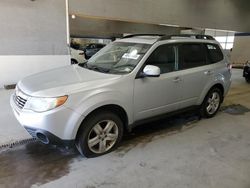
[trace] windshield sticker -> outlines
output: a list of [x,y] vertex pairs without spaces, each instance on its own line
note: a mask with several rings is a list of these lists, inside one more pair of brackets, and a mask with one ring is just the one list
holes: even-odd
[[125,53],[122,57],[122,58],[131,59],[137,60],[137,59],[141,56],[137,54]]

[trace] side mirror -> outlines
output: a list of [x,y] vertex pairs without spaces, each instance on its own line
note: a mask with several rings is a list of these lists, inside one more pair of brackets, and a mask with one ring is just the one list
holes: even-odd
[[144,76],[149,77],[159,77],[160,75],[160,68],[156,66],[152,65],[146,65],[144,69],[143,68],[143,72]]

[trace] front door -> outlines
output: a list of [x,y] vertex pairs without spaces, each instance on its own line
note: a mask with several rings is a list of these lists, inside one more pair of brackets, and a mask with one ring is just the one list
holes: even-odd
[[160,77],[152,77],[136,78],[134,85],[134,100],[135,118],[134,116],[135,121],[148,118],[166,113],[172,111],[178,110],[178,103],[180,99],[180,80],[178,76],[176,76],[176,67],[177,69],[176,62],[176,47],[173,45],[169,45],[165,44],[156,48],[146,61],[144,66],[147,65],[152,65],[157,66],[161,69],[161,73]]

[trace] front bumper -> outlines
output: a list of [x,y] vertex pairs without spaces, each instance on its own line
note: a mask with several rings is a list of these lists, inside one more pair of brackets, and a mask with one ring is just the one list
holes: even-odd
[[[37,138],[46,144],[57,144],[62,143],[68,145],[75,139],[78,129],[81,123],[84,118],[79,114],[72,110],[64,106],[59,107],[49,111],[40,113],[35,112],[18,108],[14,101],[14,98],[12,94],[10,101],[10,103],[16,118],[19,122],[33,137]],[[40,138],[45,138],[43,139]]]
[[74,146],[75,140],[63,140],[58,137],[55,135],[45,130],[40,129],[36,129],[25,126],[24,127],[26,130],[32,137],[37,139],[43,143],[46,144],[56,145],[67,146],[71,147]]

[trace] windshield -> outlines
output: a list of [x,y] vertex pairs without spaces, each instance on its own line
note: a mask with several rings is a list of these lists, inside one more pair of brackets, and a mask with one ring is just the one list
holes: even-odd
[[115,42],[108,45],[101,50],[95,55],[91,58],[88,61],[83,67],[97,71],[101,72],[119,74],[125,74],[129,73],[134,69],[150,47],[150,45],[148,44],[133,43],[119,42]]

